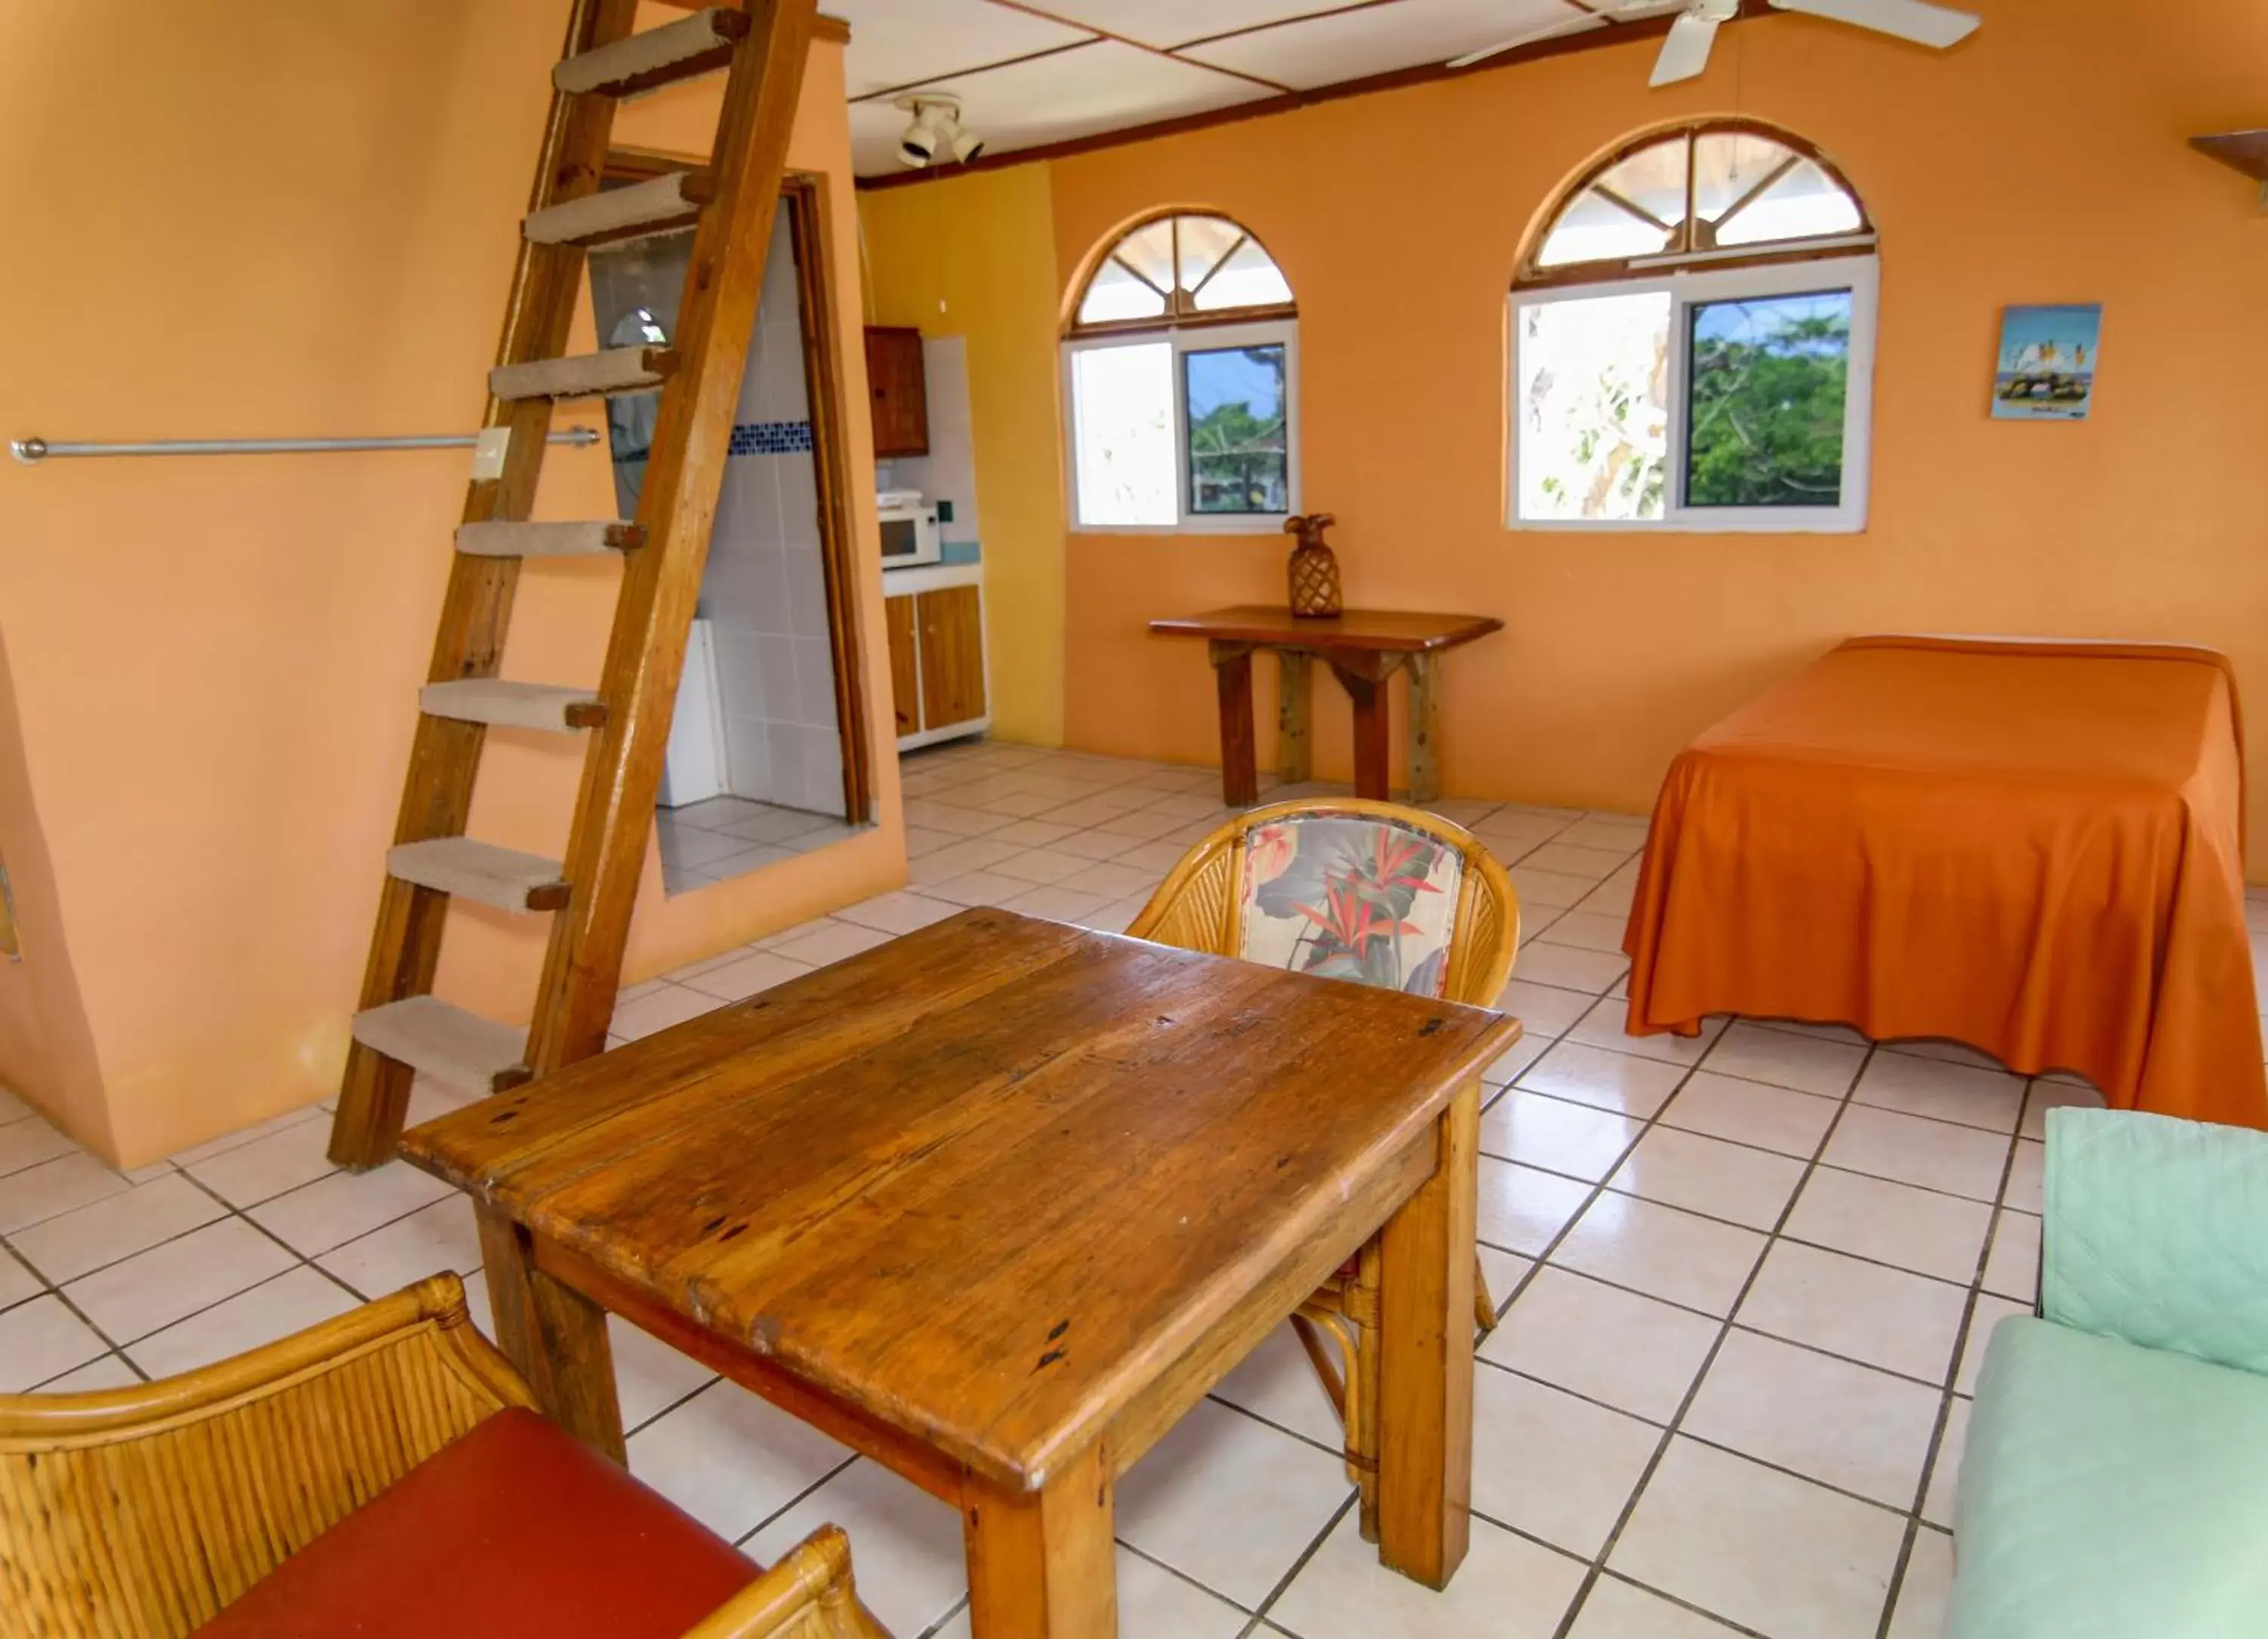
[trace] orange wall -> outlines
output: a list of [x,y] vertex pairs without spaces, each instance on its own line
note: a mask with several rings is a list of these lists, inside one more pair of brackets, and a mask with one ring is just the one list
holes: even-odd
[[[1772,18],[1728,29],[1705,79],[1660,93],[1645,89],[1651,45],[1604,49],[1064,159],[1052,165],[1059,289],[1095,245],[1131,215],[1171,202],[1222,209],[1256,231],[1286,271],[1300,301],[1306,506],[1334,512],[1351,603],[1490,613],[1508,629],[1448,660],[1443,761],[1451,792],[1643,810],[1677,747],[1727,710],[1847,633],[1882,628],[2155,636],[2227,649],[2254,704],[2253,768],[2268,770],[2268,221],[2244,180],[2186,150],[2187,136],[2268,121],[2268,9],[2255,0],[1980,0],[1987,25],[1969,46],[1941,56],[1803,17]],[[1646,125],[1720,112],[1774,120],[1821,143],[1853,179],[1880,224],[1883,244],[1872,528],[1859,537],[1509,533],[1504,517],[1506,290],[1524,239],[1545,199],[1600,149]],[[1214,756],[1212,680],[1196,645],[1147,638],[1149,617],[1283,595],[1281,538],[1071,535],[1068,540],[1067,740],[1090,750],[1200,761]],[[2107,303],[2105,367],[2095,418],[2080,427],[1991,423],[1985,413],[1999,309],[2005,303]],[[1345,712],[1326,682],[1319,763],[1343,778],[1350,763]],[[2268,802],[2254,792],[2254,859],[2268,863]],[[1263,752],[1271,749],[1272,677],[1263,688]]]
[[[0,1075],[91,1146],[128,1165],[335,1091],[466,471],[462,452],[6,463],[0,483],[0,844],[20,907],[25,959],[0,966]],[[401,0],[379,7],[244,0],[137,13],[130,28],[84,6],[11,6],[0,12],[0,147],[26,159],[0,171],[9,431],[76,439],[429,432],[475,425],[566,11],[564,0]],[[632,979],[725,947],[903,879],[895,759],[882,757],[876,830],[825,852],[665,903],[652,861],[629,957]],[[815,47],[790,162],[823,176],[848,400],[863,401],[856,242],[838,46]],[[616,570],[538,565],[523,578],[506,674],[570,683],[596,680]],[[561,850],[581,745],[500,731],[482,774],[472,828],[491,841]],[[526,1018],[545,925],[474,908],[453,914],[439,990],[502,1018]],[[608,516],[613,501],[603,450],[552,454],[539,516]],[[671,147],[711,87],[631,105],[617,139]],[[859,584],[865,650],[883,653],[878,566]],[[860,564],[879,566],[867,484],[856,484]],[[852,471],[872,465],[865,418],[852,418]],[[882,690],[869,692],[876,744],[890,744]],[[586,302],[576,346],[593,346]]]

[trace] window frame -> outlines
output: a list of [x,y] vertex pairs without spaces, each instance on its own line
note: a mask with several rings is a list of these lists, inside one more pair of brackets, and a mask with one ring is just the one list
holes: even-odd
[[[1300,512],[1302,491],[1299,430],[1300,365],[1296,313],[1256,320],[1241,320],[1233,310],[1222,320],[1101,327],[1068,334],[1060,344],[1060,385],[1066,435],[1066,488],[1067,528],[1074,533],[1138,535],[1281,533],[1286,518]],[[1076,376],[1077,356],[1094,349],[1160,344],[1170,345],[1169,410],[1174,464],[1174,521],[1168,524],[1082,523],[1079,486],[1079,415]],[[1196,512],[1191,506],[1192,475],[1187,419],[1185,354],[1280,343],[1285,349],[1285,408],[1287,510],[1283,512],[1253,513]]]
[[[1879,307],[1880,257],[1867,254],[1768,261],[1734,268],[1681,268],[1650,277],[1615,277],[1580,284],[1561,283],[1514,288],[1508,296],[1506,380],[1506,525],[1517,532],[1856,534],[1866,533],[1870,511],[1874,374]],[[1690,312],[1693,306],[1728,300],[1822,293],[1849,289],[1852,310],[1844,425],[1843,497],[1834,507],[1690,507],[1684,503],[1690,419]],[[1667,471],[1663,516],[1658,519],[1531,518],[1521,516],[1521,320],[1525,309],[1574,300],[1662,293],[1671,296]]]

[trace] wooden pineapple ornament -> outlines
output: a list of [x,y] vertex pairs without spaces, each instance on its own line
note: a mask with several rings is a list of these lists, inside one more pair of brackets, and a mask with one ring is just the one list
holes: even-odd
[[1288,561],[1289,607],[1295,618],[1335,618],[1342,613],[1343,600],[1339,567],[1335,553],[1323,539],[1323,532],[1336,521],[1329,512],[1288,517],[1283,528],[1298,538]]

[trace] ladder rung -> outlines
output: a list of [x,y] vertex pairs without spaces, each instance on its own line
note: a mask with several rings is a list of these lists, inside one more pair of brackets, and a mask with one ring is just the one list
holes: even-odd
[[357,1013],[351,1019],[351,1033],[363,1046],[459,1090],[485,1095],[520,1084],[531,1077],[525,1056],[525,1034],[429,996],[414,996]]
[[714,192],[708,173],[681,171],[632,186],[595,193],[530,213],[523,220],[524,239],[535,244],[614,245],[691,226]]
[[387,852],[387,870],[391,876],[419,886],[510,910],[556,910],[567,904],[569,892],[559,862],[462,836],[449,836],[396,845]]
[[644,544],[643,527],[628,521],[591,521],[587,522],[487,522],[460,525],[455,533],[456,550],[466,555],[497,557],[529,557],[593,555],[634,549]]
[[675,23],[637,33],[559,62],[553,72],[555,88],[564,93],[619,96],[709,72],[728,64],[735,43],[747,33],[750,24],[747,13],[736,8],[711,7]]
[[573,730],[602,727],[608,714],[594,692],[587,689],[488,678],[472,678],[425,685],[421,691],[421,709],[429,715],[497,726],[550,730]]
[[650,390],[659,386],[674,369],[677,356],[666,348],[628,346],[586,354],[495,366],[490,375],[490,392],[499,400],[572,399]]

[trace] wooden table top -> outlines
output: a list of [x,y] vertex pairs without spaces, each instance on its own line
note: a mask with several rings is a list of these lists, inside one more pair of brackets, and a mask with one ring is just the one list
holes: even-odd
[[1501,1014],[976,909],[411,1130],[404,1155],[631,1286],[865,1413],[1002,1483],[1035,1488],[1299,1248],[1326,1234],[1365,1236],[1338,1209],[1348,1187],[1418,1141],[1460,1087],[1518,1035],[1517,1022]]
[[1297,618],[1284,606],[1238,606],[1189,616],[1151,621],[1148,629],[1155,635],[1204,637],[1218,641],[1294,645],[1305,648],[1424,652],[1453,647],[1502,629],[1502,620],[1479,615],[1353,610],[1329,618]]

